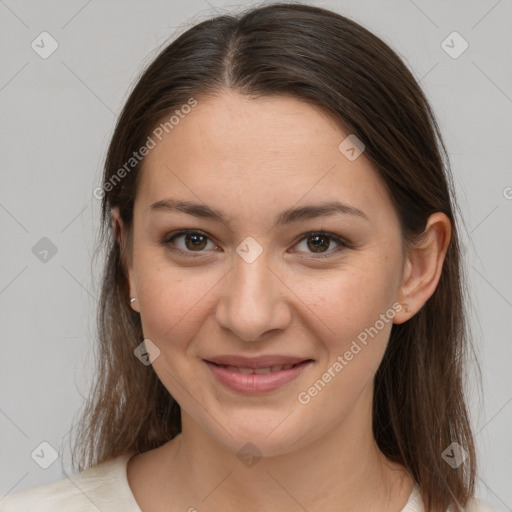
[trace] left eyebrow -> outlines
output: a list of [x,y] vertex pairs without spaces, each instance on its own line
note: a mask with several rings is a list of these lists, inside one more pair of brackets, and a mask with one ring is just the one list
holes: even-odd
[[[362,211],[354,207],[338,201],[334,201],[315,205],[307,205],[302,207],[287,209],[282,212],[278,215],[275,225],[281,226],[300,221],[338,214],[342,214],[356,216],[369,221],[368,216]],[[170,198],[154,202],[148,209],[149,213],[156,211],[179,212],[198,217],[214,220],[225,225],[229,225],[226,215],[204,204],[178,200]]]

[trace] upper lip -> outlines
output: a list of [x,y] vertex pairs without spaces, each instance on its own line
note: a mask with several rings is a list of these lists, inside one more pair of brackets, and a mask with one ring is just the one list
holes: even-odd
[[221,355],[219,356],[210,357],[203,359],[206,361],[222,365],[233,366],[244,368],[252,368],[250,369],[273,367],[271,366],[279,365],[296,364],[308,360],[312,358],[281,355],[264,355],[256,357],[251,357],[231,355]]

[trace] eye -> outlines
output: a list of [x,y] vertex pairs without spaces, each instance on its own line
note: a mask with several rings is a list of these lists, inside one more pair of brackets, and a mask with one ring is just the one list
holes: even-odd
[[[211,249],[218,248],[206,233],[196,230],[184,230],[169,234],[160,242],[162,246],[167,247],[174,252],[187,257],[196,257],[205,252],[208,247],[208,242],[212,245]],[[298,251],[317,255],[318,258],[327,257],[339,252],[351,246],[339,237],[331,233],[321,232],[310,232],[303,235],[295,247],[300,247],[301,244],[305,244],[306,251]],[[333,242],[338,245],[334,249],[328,250]]]
[[[319,257],[331,256],[333,253],[337,253],[349,247],[349,244],[334,234],[323,232],[309,232],[304,235],[296,246],[299,247],[303,243],[307,250],[314,254],[320,255]],[[333,242],[339,246],[331,250],[327,250],[332,243]]]
[[[216,249],[215,245],[205,233],[195,230],[183,230],[173,234],[164,238],[161,242],[161,244],[168,247],[175,252],[188,256],[195,257],[189,253],[201,253],[207,246],[209,241]],[[176,243],[176,240],[181,240],[181,243]]]

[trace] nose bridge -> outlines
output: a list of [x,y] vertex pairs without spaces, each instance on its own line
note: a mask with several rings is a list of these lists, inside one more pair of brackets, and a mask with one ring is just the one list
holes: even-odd
[[[262,251],[255,259],[247,258],[238,254],[234,255],[232,268],[225,281],[219,306],[217,310],[217,320],[219,325],[232,331],[239,339],[248,341],[259,339],[266,331],[285,328],[290,316],[280,289],[281,283],[269,268],[269,260]],[[242,243],[237,252],[244,248]]]

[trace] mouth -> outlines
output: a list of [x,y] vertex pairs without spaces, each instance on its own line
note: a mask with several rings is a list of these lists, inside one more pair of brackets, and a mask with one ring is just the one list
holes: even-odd
[[307,360],[298,363],[292,364],[280,364],[271,366],[256,368],[241,367],[232,365],[218,364],[211,361],[205,361],[207,362],[226,369],[248,375],[251,374],[265,374],[277,372],[284,370],[288,370],[298,366],[302,364],[313,360]]
[[314,363],[314,359],[308,359],[294,358],[295,362],[288,357],[289,362],[283,362],[275,364],[264,363],[265,366],[255,360],[246,360],[239,365],[223,363],[218,361],[204,360],[211,373],[219,383],[233,391],[239,393],[252,395],[264,393],[276,390],[296,379],[298,376]]

